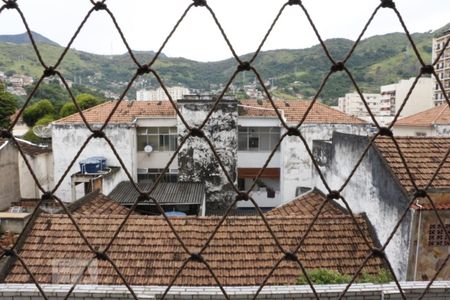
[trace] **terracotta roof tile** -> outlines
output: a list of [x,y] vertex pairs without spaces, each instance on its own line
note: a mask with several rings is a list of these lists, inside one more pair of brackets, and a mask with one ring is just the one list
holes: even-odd
[[[131,216],[108,252],[109,257],[113,260],[130,284],[135,285],[167,285],[180,267],[187,256],[162,217]],[[227,217],[203,255],[223,285],[259,285],[278,259],[283,256],[261,219],[257,217]],[[20,253],[39,283],[52,283],[52,267],[55,261],[61,259],[69,263],[68,272],[73,278],[82,268],[69,264],[83,259],[88,259],[93,256],[67,216],[63,214],[41,214],[36,220],[27,236]],[[356,271],[370,250],[359,235],[353,220],[348,216],[321,217],[309,233],[299,256],[306,268],[327,268],[350,274]],[[190,251],[197,252],[206,241],[219,221],[221,217],[186,217],[170,219]],[[89,241],[96,247],[105,246],[123,219],[123,216],[90,215],[89,217],[77,215],[75,219]],[[268,217],[269,224],[285,249],[293,249],[302,237],[312,218],[294,216]],[[202,263],[189,262],[174,285],[217,285],[211,275]],[[284,261],[274,273],[267,284],[294,284],[301,273],[298,263]],[[98,275],[96,279],[99,284],[122,284],[108,261],[96,261]],[[16,261],[10,270],[5,281],[18,283],[31,282],[29,277],[20,263]],[[371,258],[363,271],[376,274],[383,265],[380,258]],[[367,224],[362,217],[355,218],[371,241]]]
[[[129,209],[103,194],[97,191],[88,195],[87,199],[80,199],[80,203],[75,202],[71,212],[74,214],[83,215],[87,216],[94,215],[125,215],[129,213]],[[132,214],[138,214],[133,212]]]
[[[134,121],[135,118],[140,117],[175,117],[175,111],[169,101],[127,101],[123,100],[119,105],[112,117],[109,123],[122,124],[128,124]],[[93,124],[103,124],[116,104],[116,101],[109,101],[83,111],[88,123]],[[80,115],[77,113],[58,120],[54,124],[77,124],[83,122]]]
[[[136,117],[176,117],[175,111],[169,101],[122,101],[113,116],[110,122],[118,124],[123,123],[131,123]],[[331,123],[354,124],[366,124],[363,120],[351,116],[320,103],[315,103],[305,122],[308,123]],[[279,110],[283,110],[286,118],[289,123],[297,123],[301,120],[311,101],[299,100],[295,100],[288,101],[276,100],[275,103]],[[256,117],[260,116],[267,117],[277,117],[270,102],[266,100],[260,105],[257,100],[242,100],[239,112],[241,116],[251,116]],[[100,124],[104,122],[116,103],[113,101],[109,101],[84,111],[86,119],[90,124]],[[75,114],[56,121],[55,124],[68,124],[83,123],[79,114]]]
[[[271,210],[266,213],[267,216],[281,216],[286,215],[311,216],[315,216],[320,208],[326,200],[325,196],[320,192],[316,190],[312,191],[298,197],[291,201],[281,206]],[[329,216],[344,215],[345,213],[343,209],[338,207],[338,204],[331,202],[327,202],[321,212],[320,216]]]
[[[420,188],[425,188],[441,161],[445,156],[446,152],[450,149],[450,138],[440,137],[396,137],[397,142],[409,168],[417,186]],[[410,179],[392,140],[389,138],[377,138],[375,143],[378,149],[400,182],[407,191],[413,191],[413,185]],[[450,188],[450,160],[448,157],[432,184],[430,188],[439,189],[446,189]]]
[[[312,123],[316,124],[320,123],[355,124],[365,124],[367,122],[334,109],[322,103],[316,102],[313,106],[304,123]],[[300,122],[311,102],[304,100],[291,100],[287,101],[281,100],[275,100],[274,102],[277,108],[283,111],[288,123],[296,124]],[[259,101],[259,105],[257,100],[241,100],[241,104],[243,105],[241,115],[256,116],[276,116],[270,101],[267,100]],[[273,109],[271,111],[266,109]]]
[[[432,210],[434,209],[432,205],[430,204],[421,204],[420,208],[417,204],[413,203],[411,206],[412,208],[422,210]],[[436,210],[450,210],[450,204],[448,203],[437,203],[435,204]]]
[[[53,152],[51,148],[46,146],[37,145],[27,141],[16,138],[16,139],[20,146],[23,152],[28,155],[33,156],[39,155],[40,154]],[[10,141],[11,144],[15,146],[15,145],[14,141],[7,139],[0,138],[0,146],[2,145],[6,142]]]
[[418,113],[410,116],[399,119],[395,124],[395,126],[418,126],[422,127],[431,126],[435,124],[443,124],[450,125],[450,110],[447,104],[438,106]]

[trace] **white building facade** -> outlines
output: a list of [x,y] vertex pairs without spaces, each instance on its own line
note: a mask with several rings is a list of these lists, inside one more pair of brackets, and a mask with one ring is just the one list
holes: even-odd
[[[432,61],[434,62],[440,54],[439,60],[435,63],[435,71],[438,77],[442,83],[444,88],[444,92],[450,97],[450,47],[448,46],[444,49],[445,45],[450,38],[450,31],[447,31],[433,39],[433,44]],[[445,99],[444,95],[441,89],[436,80],[434,80],[434,96],[433,100],[435,105],[440,105],[444,103]]]
[[[110,147],[103,139],[92,139],[73,165],[58,190],[58,194],[64,201],[70,201],[72,187],[70,176],[79,172],[78,162],[82,159],[99,155],[107,157],[107,165],[121,169],[112,176],[104,179],[102,186],[102,192],[107,195],[119,181],[130,180],[124,171],[125,167],[134,181],[143,182],[154,181],[163,171],[169,161],[171,162],[167,171],[163,177],[165,181],[178,181],[179,165],[185,165],[185,159],[180,162],[180,153],[175,154],[180,138],[180,126],[185,126],[178,119],[169,101],[123,101],[104,132],[114,145],[122,160],[123,165],[118,161]],[[313,165],[305,145],[298,136],[286,136],[279,145],[279,141],[285,130],[276,114],[268,101],[244,100],[236,105],[237,113],[236,148],[237,158],[234,184],[239,190],[247,191],[255,182],[255,186],[250,193],[261,208],[272,208],[289,201],[315,185],[311,178]],[[368,133],[369,125],[362,120],[349,116],[317,102],[299,130],[311,150],[313,140],[331,138],[333,131],[364,135]],[[80,147],[90,134],[78,115],[72,115],[53,123],[52,139],[55,162],[54,176],[56,181],[63,174]],[[298,100],[299,101],[275,101],[284,121],[290,126],[296,126],[311,102]],[[100,125],[106,117],[105,113],[112,109],[114,102],[108,102],[86,111],[85,115],[89,123]],[[231,151],[223,149],[218,141],[211,140],[219,153]],[[254,207],[249,201],[239,201],[239,207]],[[77,197],[84,196],[81,185],[76,191]],[[263,171],[261,170],[270,156],[270,160]],[[213,123],[208,123],[211,128],[217,126]],[[259,174],[259,180],[254,181]]]
[[[163,88],[159,87],[159,88],[152,90],[148,90],[142,89],[137,91],[136,94],[136,100],[141,101],[155,100],[158,101],[165,101],[169,100],[166,93]],[[177,86],[173,87],[168,87],[167,90],[173,100],[175,101],[183,98],[184,95],[186,95],[190,94],[190,90],[185,87],[180,86]]]

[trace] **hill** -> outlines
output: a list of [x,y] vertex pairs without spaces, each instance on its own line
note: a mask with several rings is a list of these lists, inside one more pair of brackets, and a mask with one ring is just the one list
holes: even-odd
[[[347,64],[355,79],[365,92],[378,92],[379,86],[417,75],[420,65],[404,33],[392,33],[370,37],[362,40]],[[331,65],[320,44],[309,48],[294,50],[274,50],[261,52],[254,64],[264,80],[269,80],[281,94],[302,96],[306,98],[314,96]],[[59,68],[67,78],[79,84],[86,85],[99,90],[118,92],[122,91],[135,72],[135,65],[127,54],[111,56],[92,54],[71,49]],[[206,63],[193,61],[183,58],[172,58],[161,55],[153,66],[167,85],[183,85],[201,92],[220,90],[237,67],[234,59]],[[21,73],[38,77],[43,73],[33,49],[27,44],[4,42],[0,41],[0,71]],[[355,89],[344,72],[333,74],[319,97],[327,103]],[[431,62],[432,39],[434,35],[450,28],[450,24],[433,32],[415,33],[412,37],[426,63]],[[355,42],[347,39],[331,39],[324,42],[332,56],[338,61],[344,58]],[[49,65],[53,65],[64,48],[51,43],[37,42],[44,59]],[[134,89],[140,87],[157,87],[158,83],[153,76],[149,75],[138,80],[128,96],[134,98]],[[233,83],[239,88],[256,80],[251,73],[240,73]],[[135,52],[136,57],[140,63],[145,64],[153,58],[155,52]],[[247,60],[252,54],[245,54],[242,59]]]
[[[28,34],[24,33],[20,34],[10,35],[0,35],[0,42],[19,44],[29,44],[30,40]],[[60,46],[59,44],[35,32],[32,32],[33,39],[38,43],[42,43],[56,46]]]

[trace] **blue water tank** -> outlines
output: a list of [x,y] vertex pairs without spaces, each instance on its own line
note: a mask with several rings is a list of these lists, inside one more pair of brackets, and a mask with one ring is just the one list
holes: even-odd
[[100,171],[101,171],[101,162],[98,160],[89,158],[89,159],[82,160],[79,162],[80,168],[80,170],[82,174],[97,173]]
[[169,217],[181,217],[186,216],[186,213],[178,211],[169,211],[171,212],[166,212],[166,216]]
[[107,168],[107,161],[106,157],[102,156],[92,156],[94,157],[90,157],[90,159],[99,160],[101,164],[101,170],[106,170]]

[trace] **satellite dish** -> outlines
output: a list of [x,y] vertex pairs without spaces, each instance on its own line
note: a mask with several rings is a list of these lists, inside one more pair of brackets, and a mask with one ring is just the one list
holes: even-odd
[[51,126],[52,125],[35,125],[32,130],[35,135],[41,138],[51,138],[52,133]]
[[153,151],[153,147],[150,145],[146,145],[144,148],[144,152],[149,154],[150,153]]

